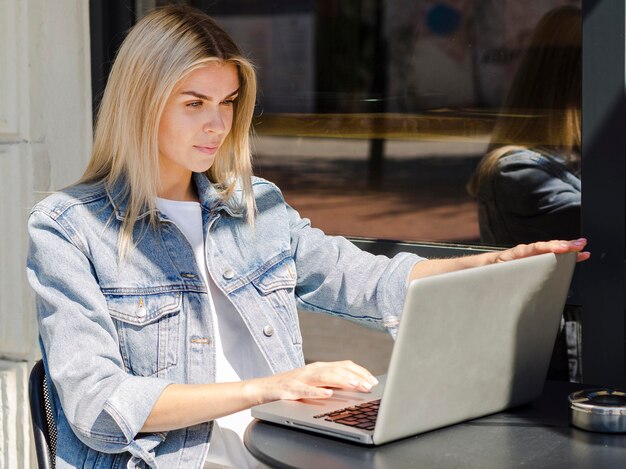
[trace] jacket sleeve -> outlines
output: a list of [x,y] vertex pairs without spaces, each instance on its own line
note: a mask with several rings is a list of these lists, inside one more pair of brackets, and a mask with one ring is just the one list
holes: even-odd
[[409,275],[415,264],[424,259],[411,253],[401,253],[391,258],[362,251],[344,238],[339,236],[328,236],[318,229],[312,228],[308,219],[304,219],[292,208],[287,206],[291,237],[291,248],[297,271],[296,298],[300,307],[306,310],[326,313],[357,321],[378,329],[385,328],[395,337],[407,290]]
[[49,213],[36,209],[30,216],[28,229],[30,238],[27,266],[28,279],[35,292],[40,335],[49,376],[57,393],[65,415],[76,436],[88,446],[98,451],[110,453],[127,452],[147,461],[152,457],[147,453],[163,440],[158,434],[137,436],[164,387],[171,383],[162,379],[132,376],[125,372],[119,349],[116,329],[109,315],[105,299],[100,289],[90,261],[78,234],[67,224],[62,224]]
[[526,242],[551,239],[570,239],[580,236],[581,189],[573,175],[540,157],[515,159],[500,168],[494,179],[494,191],[495,201],[499,211],[505,212],[505,219],[509,220],[508,228],[518,242]]

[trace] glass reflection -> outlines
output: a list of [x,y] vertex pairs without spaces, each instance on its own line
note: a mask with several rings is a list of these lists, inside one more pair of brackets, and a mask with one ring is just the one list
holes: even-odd
[[[189,4],[205,10],[226,28],[258,67],[260,88],[256,120],[255,172],[279,185],[287,201],[318,227],[331,234],[412,241],[505,244],[544,238],[577,236],[579,229],[580,183],[577,202],[572,188],[568,207],[558,206],[531,185],[513,187],[503,184],[512,193],[490,190],[501,171],[494,171],[496,161],[510,159],[511,150],[544,160],[557,177],[574,188],[578,177],[580,134],[580,64],[570,59],[580,52],[580,25],[556,24],[554,33],[570,28],[564,44],[551,43],[552,36],[540,37],[539,46],[529,46],[534,31],[545,13],[565,5],[580,6],[580,0],[279,0],[187,0]],[[539,199],[541,215],[526,213],[506,204],[533,198]],[[138,15],[148,7],[170,2],[166,0],[136,0]],[[540,64],[530,58],[539,50],[552,52]],[[572,69],[560,70],[566,61]],[[528,91],[541,92],[531,98]]]
[[481,162],[468,187],[471,194],[477,197],[481,240],[491,244],[508,245],[551,239],[573,239],[580,235],[581,182],[580,177],[581,114],[581,11],[573,6],[565,6],[549,11],[537,25],[514,79],[492,135],[488,152]]

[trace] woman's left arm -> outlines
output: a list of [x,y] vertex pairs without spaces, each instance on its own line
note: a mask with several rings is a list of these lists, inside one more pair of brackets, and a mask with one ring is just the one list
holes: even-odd
[[586,238],[581,238],[576,240],[566,241],[555,240],[538,242],[530,244],[521,244],[509,249],[501,251],[493,251],[477,255],[445,259],[432,259],[426,260],[416,263],[411,272],[409,280],[413,280],[443,273],[523,258],[550,252],[559,254],[570,252],[578,252],[577,261],[584,261],[590,257],[590,253],[583,250],[587,243]]

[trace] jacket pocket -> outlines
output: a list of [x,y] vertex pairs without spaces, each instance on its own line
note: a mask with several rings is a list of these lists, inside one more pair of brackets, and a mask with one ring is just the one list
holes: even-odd
[[294,292],[296,281],[296,275],[295,264],[292,258],[287,258],[274,265],[253,280],[252,283],[256,289],[276,314],[280,322],[286,329],[292,338],[293,344],[301,344],[302,340]]
[[180,315],[182,300],[182,292],[169,292],[160,294],[140,295],[111,295],[106,297],[110,316],[114,319],[118,334],[121,354],[128,372],[138,376],[154,376],[177,364],[180,332]]

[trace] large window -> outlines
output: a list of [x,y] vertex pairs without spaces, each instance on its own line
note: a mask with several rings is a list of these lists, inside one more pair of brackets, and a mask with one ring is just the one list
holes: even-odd
[[[470,250],[483,237],[485,212],[480,220],[478,198],[468,194],[466,186],[486,152],[512,142],[543,151],[555,148],[568,157],[566,178],[572,186],[580,175],[576,159],[582,153],[584,179],[582,234],[591,240],[592,259],[577,269],[569,302],[582,306],[584,379],[589,383],[623,385],[626,370],[624,258],[626,181],[626,141],[623,136],[626,125],[624,2],[620,0],[422,0],[270,0],[178,0],[206,10],[220,21],[257,65],[261,87],[256,118],[256,174],[278,182],[290,203],[327,232],[379,239],[375,242],[356,240],[360,246],[380,254],[409,249],[422,254],[444,256]],[[553,102],[580,74],[580,65],[562,76],[537,66],[539,78],[559,78],[540,102],[509,106],[512,97],[524,95],[516,77],[525,77],[522,65],[540,21],[555,9],[567,5],[582,9],[584,41],[582,95],[572,107]],[[128,27],[150,8],[171,2],[159,0],[90,0],[95,104],[117,45]],[[579,109],[582,100],[582,152],[571,141],[572,132],[535,135],[522,142],[499,129],[521,129],[548,116],[572,130],[570,109]],[[546,67],[580,47],[580,38],[564,38],[545,63]],[[497,200],[516,201],[515,197],[501,197]],[[389,242],[384,239],[410,241],[406,243]],[[518,79],[522,83],[537,83],[529,79]],[[485,244],[510,244],[485,240]],[[553,210],[563,217],[565,210]]]
[[[525,109],[502,110],[538,22],[552,9],[565,5],[580,6],[580,1],[554,0],[517,1],[443,0],[276,0],[272,1],[232,0],[212,1],[192,0],[186,2],[213,15],[258,67],[260,87],[256,117],[255,173],[278,184],[290,204],[328,233],[373,238],[412,241],[436,241],[477,244],[481,238],[476,200],[466,188],[481,158],[489,151],[496,122],[514,125],[554,112],[554,100],[544,95],[545,102],[529,99]],[[150,7],[169,2],[138,1],[137,14],[141,15]],[[492,244],[509,244],[506,240],[482,235],[483,241]],[[540,82],[552,80],[549,70]],[[540,146],[559,142],[528,142]]]

